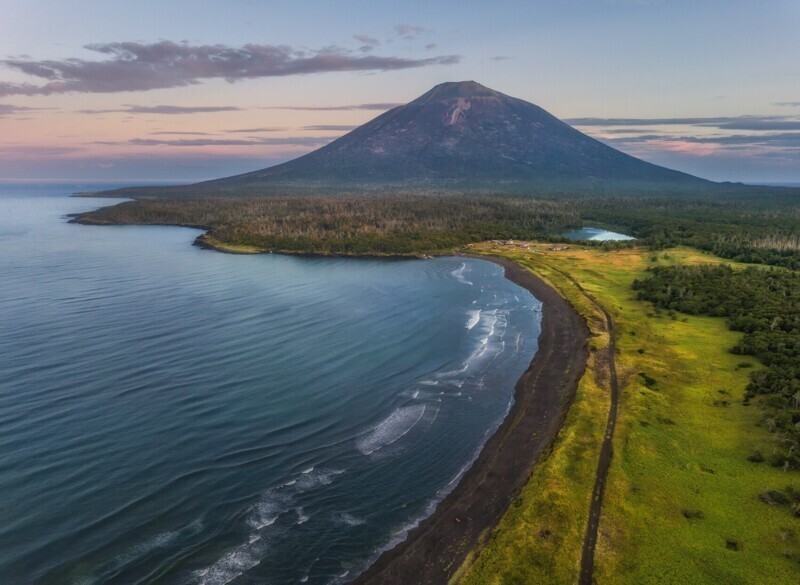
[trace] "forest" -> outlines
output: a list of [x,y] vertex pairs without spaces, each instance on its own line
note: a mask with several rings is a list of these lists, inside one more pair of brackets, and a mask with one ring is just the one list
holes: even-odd
[[[776,447],[772,453],[755,452],[749,457],[753,461],[766,460],[772,465],[788,469],[800,469],[800,273],[776,268],[757,268],[735,269],[727,265],[701,266],[652,267],[647,279],[635,281],[633,285],[640,299],[647,300],[664,309],[689,314],[725,317],[731,329],[744,333],[741,340],[729,350],[735,354],[755,356],[766,368],[753,370],[743,399],[746,405],[756,400],[765,407],[763,425],[777,436]],[[743,362],[739,367],[748,367],[749,362]]]
[[370,197],[360,196],[246,197],[242,198],[146,199],[128,202],[78,216],[76,221],[95,223],[188,225],[208,229],[217,240],[230,244],[280,251],[325,254],[423,255],[447,252],[465,244],[495,238],[523,239],[547,233],[558,233],[580,222],[579,212],[573,207],[556,201],[515,198],[394,195]]
[[578,204],[584,222],[596,221],[624,228],[642,242],[660,250],[675,245],[687,245],[735,261],[773,265],[800,270],[800,193],[788,189],[783,192],[754,193],[748,196],[707,198],[680,197],[605,199],[582,199]]
[[280,251],[313,253],[422,255],[447,253],[470,242],[501,238],[559,240],[565,230],[586,225],[611,228],[635,236],[639,243],[659,249],[685,244],[733,260],[800,269],[800,198],[795,190],[772,189],[747,195],[709,197],[705,194],[655,197],[627,195],[623,197],[590,195],[542,194],[535,196],[475,195],[435,192],[271,196],[143,198],[79,215],[74,221],[90,223],[183,225],[208,229],[216,240],[226,243]]

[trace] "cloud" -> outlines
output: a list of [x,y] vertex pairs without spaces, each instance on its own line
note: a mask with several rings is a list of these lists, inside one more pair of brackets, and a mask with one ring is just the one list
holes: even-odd
[[273,106],[260,108],[270,110],[275,109],[288,110],[311,111],[341,111],[364,110],[374,110],[385,111],[405,104],[402,103],[365,103],[363,104],[329,106]]
[[259,128],[254,128],[236,129],[226,130],[227,133],[253,133],[270,132],[286,130],[286,128],[272,127],[257,127]]
[[127,106],[125,112],[129,113],[144,114],[158,114],[175,115],[201,113],[230,112],[237,111],[242,111],[242,108],[231,106],[206,106],[190,107],[167,105],[159,105],[155,106]]
[[133,152],[129,150],[99,158],[95,152],[52,157],[46,158],[47,164],[43,164],[43,157],[36,155],[25,158],[10,159],[6,157],[0,158],[0,182],[7,178],[16,182],[25,177],[34,177],[31,182],[41,183],[48,180],[61,183],[72,180],[89,185],[95,182],[124,182],[132,184],[165,184],[178,181],[188,183],[244,173],[280,163],[297,156],[299,150],[287,148],[282,150],[277,147],[268,153],[238,149],[209,151],[205,149],[173,149],[167,154],[161,149],[142,149]]
[[424,46],[424,48],[427,50],[431,50],[435,49],[438,45],[435,43],[429,43]]
[[399,24],[394,26],[394,30],[397,36],[401,37],[401,38],[410,40],[415,38],[422,33],[427,32],[426,28],[421,26],[408,24]]
[[665,144],[677,142],[681,143],[704,144],[711,144],[723,146],[765,146],[800,147],[800,132],[784,132],[782,133],[756,134],[741,134],[722,136],[675,136],[650,134],[646,135],[604,139],[604,141],[614,144],[623,144],[646,143],[651,144],[660,143]]
[[14,145],[10,146],[0,146],[0,160],[7,159],[12,160],[19,159],[45,157],[56,157],[85,151],[84,147],[70,146],[25,146]]
[[21,106],[10,104],[0,104],[0,118],[14,115],[21,112],[26,112],[36,110],[40,110],[44,108],[36,108]]
[[362,34],[357,34],[352,37],[362,44],[359,48],[359,51],[364,52],[369,52],[381,44],[380,40],[370,36]]
[[502,61],[514,59],[511,57],[502,55],[498,55],[490,58],[490,60],[495,61]]
[[377,46],[381,44],[379,40],[373,37],[367,35],[361,34],[353,35],[353,38],[365,45],[370,45]]
[[350,131],[358,127],[358,125],[314,125],[310,126],[305,126],[301,128],[302,130],[317,131]]
[[734,117],[680,118],[577,118],[564,120],[570,125],[584,127],[644,126],[665,125],[676,125],[708,127],[729,130],[775,131],[788,130],[800,130],[800,119],[795,117],[770,115],[765,116],[751,115]]
[[[247,79],[348,71],[388,71],[459,63],[460,57],[456,55],[446,55],[422,59],[368,55],[338,47],[329,47],[318,50],[297,49],[286,45],[269,45],[249,44],[239,47],[220,45],[199,45],[162,41],[157,43],[119,42],[88,45],[84,47],[107,58],[98,62],[75,58],[58,60],[36,60],[21,58],[0,60],[6,67],[41,80],[42,84],[0,82],[0,95],[46,95],[68,93],[107,93],[151,90],[192,85],[208,79],[224,79],[230,82]],[[408,35],[420,28],[402,25]]]
[[[349,131],[355,129],[358,125],[310,125],[297,128],[295,130],[312,131]],[[255,128],[247,128],[226,130],[225,132],[234,134],[243,133],[253,134],[256,133],[281,131],[285,131],[288,129],[284,127],[259,127]]]
[[800,132],[785,132],[781,133],[776,133],[753,135],[735,135],[711,137],[684,137],[683,141],[701,144],[739,145],[750,146],[756,145],[765,146],[796,147],[800,147]]
[[205,106],[191,107],[168,105],[145,106],[135,105],[124,105],[123,108],[113,109],[95,109],[79,110],[78,113],[85,114],[123,113],[134,114],[147,114],[180,115],[200,113],[231,112],[236,111],[242,111],[242,108],[231,106]]
[[773,105],[779,106],[798,107],[800,107],[800,101],[797,101],[793,102],[778,102]]
[[[586,123],[586,131],[601,141],[636,157],[703,176],[715,173],[718,180],[730,180],[732,176],[744,177],[741,172],[763,172],[768,169],[780,174],[800,162],[800,132],[795,118],[779,116],[740,116],[735,117],[634,119],[584,118],[570,121]],[[696,134],[687,132],[686,126],[700,129]],[[732,132],[736,128],[747,132]],[[624,126],[633,122],[638,126]],[[662,124],[664,128],[653,129]]]
[[750,117],[744,117],[734,121],[715,124],[702,124],[705,126],[710,126],[721,129],[732,130],[771,131],[800,130],[800,120],[794,119],[778,119]]
[[328,136],[309,136],[307,137],[278,137],[247,139],[216,139],[212,138],[188,139],[155,139],[137,138],[121,142],[99,141],[93,144],[113,146],[127,145],[140,146],[200,147],[211,146],[262,146],[266,145],[277,146],[291,146],[316,147],[324,145],[330,142],[332,138]]
[[698,118],[593,118],[579,118],[565,119],[564,121],[570,125],[587,127],[590,126],[633,126],[637,125],[641,126],[658,125],[704,125],[729,122],[738,118],[724,117]]
[[604,134],[639,134],[648,132],[653,133],[654,131],[650,128],[612,128],[604,130]]
[[212,134],[205,132],[199,132],[177,131],[157,131],[149,133],[152,135],[183,135],[206,136],[212,136]]

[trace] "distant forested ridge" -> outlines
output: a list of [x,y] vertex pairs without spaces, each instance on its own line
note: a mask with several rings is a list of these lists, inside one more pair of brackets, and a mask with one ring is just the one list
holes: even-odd
[[687,266],[659,267],[651,269],[649,278],[635,281],[633,285],[640,299],[647,300],[662,308],[690,314],[726,317],[732,330],[744,332],[744,336],[731,350],[734,354],[751,355],[759,359],[767,368],[753,371],[745,396],[745,403],[757,398],[767,409],[763,424],[777,435],[777,446],[773,453],[765,454],[771,464],[789,469],[800,469],[800,273],[779,269],[750,268],[739,270],[723,266]]
[[565,230],[586,225],[611,228],[635,236],[639,244],[662,248],[684,244],[734,260],[800,269],[800,190],[755,188],[745,194],[646,197],[533,193],[522,196],[415,191],[411,193],[382,192],[313,195],[144,198],[80,215],[77,221],[122,224],[152,224],[197,226],[210,230],[210,235],[223,243],[292,252],[352,254],[444,254],[466,244],[489,239],[558,239]]
[[93,223],[181,225],[207,228],[214,239],[226,244],[294,253],[366,255],[414,255],[443,253],[469,243],[495,238],[523,239],[538,235],[558,233],[581,222],[576,208],[556,201],[519,198],[403,195],[379,196],[322,196],[246,198],[153,199],[132,201],[77,216],[78,221]]

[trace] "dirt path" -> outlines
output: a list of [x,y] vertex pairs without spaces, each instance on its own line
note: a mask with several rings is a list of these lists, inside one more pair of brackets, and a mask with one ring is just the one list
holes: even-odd
[[530,291],[542,304],[542,323],[538,350],[528,369],[516,384],[514,405],[502,424],[486,444],[475,462],[452,492],[438,506],[434,513],[410,533],[406,541],[384,554],[353,582],[358,584],[407,585],[446,584],[471,551],[494,529],[511,503],[526,483],[540,457],[551,445],[560,429],[584,371],[588,354],[589,331],[584,321],[564,298],[531,272],[506,259],[480,256],[504,267],[507,278]]
[[573,278],[565,272],[548,265],[552,269],[557,271],[574,284],[583,295],[603,313],[609,335],[609,344],[607,348],[605,357],[610,377],[611,401],[605,433],[598,462],[590,507],[589,517],[583,542],[578,585],[593,585],[594,557],[598,535],[598,531],[607,476],[613,454],[613,436],[617,420],[619,397],[619,385],[615,361],[616,343],[614,324],[613,319],[606,309]]

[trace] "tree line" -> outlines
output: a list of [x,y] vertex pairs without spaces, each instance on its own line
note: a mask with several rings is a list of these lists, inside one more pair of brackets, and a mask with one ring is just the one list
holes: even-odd
[[774,190],[765,195],[716,197],[662,196],[589,196],[540,194],[524,196],[482,195],[416,191],[408,194],[378,191],[366,194],[200,197],[141,199],[83,214],[81,220],[114,223],[140,223],[200,226],[212,231],[212,235],[222,242],[295,252],[358,254],[443,254],[465,244],[490,239],[557,239],[567,230],[585,225],[605,226],[637,237],[637,243],[661,249],[677,245],[688,245],[732,260],[800,269],[800,199],[790,191],[775,195]]
[[776,444],[772,453],[753,453],[751,460],[766,459],[773,465],[789,469],[800,469],[800,273],[781,269],[749,268],[738,270],[726,265],[712,266],[680,266],[651,268],[647,279],[634,281],[633,286],[640,299],[649,301],[662,308],[689,314],[725,317],[731,329],[745,334],[731,350],[735,354],[755,356],[766,367],[753,371],[744,397],[745,405],[756,399],[767,409],[762,424],[776,435]]

